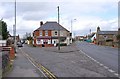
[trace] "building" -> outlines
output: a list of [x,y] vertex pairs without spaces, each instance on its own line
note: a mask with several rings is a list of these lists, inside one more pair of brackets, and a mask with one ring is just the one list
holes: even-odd
[[[9,33],[8,37],[9,35],[8,39],[12,40],[14,44],[14,42],[15,36],[11,36]],[[16,36],[16,42],[20,42],[21,41],[19,36],[20,35]]]
[[114,46],[118,46],[116,45],[118,41],[117,39],[118,31],[102,31],[101,32],[100,27],[97,27],[96,41],[97,44],[100,45]]
[[92,43],[96,44],[96,33],[94,31],[94,34],[91,38]]
[[57,45],[59,41],[58,38],[58,30],[60,30],[60,43],[63,43],[69,45],[71,42],[70,43],[71,39],[70,32],[65,28],[56,22],[52,21],[48,21],[48,23],[47,21],[44,25],[43,22],[40,22],[40,27],[33,32],[33,41],[34,39],[33,44],[35,46],[45,47],[56,46]]
[[82,41],[84,40],[84,36],[77,36],[76,35],[75,40]]

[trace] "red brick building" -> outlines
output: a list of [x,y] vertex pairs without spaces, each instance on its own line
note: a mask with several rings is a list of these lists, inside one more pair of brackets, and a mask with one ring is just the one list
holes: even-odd
[[55,46],[58,42],[58,30],[60,30],[60,43],[66,43],[68,46],[70,44],[71,36],[70,37],[70,32],[65,28],[56,22],[53,22],[49,21],[51,22],[46,22],[44,25],[43,22],[40,22],[40,27],[33,32],[33,40],[34,38],[33,44],[36,46],[44,47],[48,47]]

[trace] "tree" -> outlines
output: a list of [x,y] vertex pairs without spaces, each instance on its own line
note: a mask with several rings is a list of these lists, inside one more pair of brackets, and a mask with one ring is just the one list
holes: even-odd
[[26,40],[32,40],[33,39],[31,35],[31,33],[27,33],[27,31],[23,38]]
[[0,19],[0,35],[2,35],[2,21]]
[[2,34],[2,39],[5,40],[9,37],[8,36],[9,32],[7,30],[7,26],[6,22],[2,21],[0,21],[0,31]]

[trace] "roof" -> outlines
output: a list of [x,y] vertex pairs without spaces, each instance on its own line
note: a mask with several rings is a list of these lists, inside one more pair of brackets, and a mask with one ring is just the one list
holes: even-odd
[[91,38],[97,33],[94,32],[90,34],[87,36]]
[[118,33],[118,31],[99,31],[98,34],[110,34],[117,35]]
[[52,21],[47,21],[47,22],[37,29],[35,30],[60,30],[58,29],[66,31],[70,32],[68,30],[56,22]]

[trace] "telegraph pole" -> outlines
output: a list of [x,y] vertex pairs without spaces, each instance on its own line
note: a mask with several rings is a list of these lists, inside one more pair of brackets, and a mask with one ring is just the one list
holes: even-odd
[[59,40],[58,46],[58,50],[60,50],[60,32],[59,21],[59,6],[57,7],[58,9],[58,28],[59,26],[58,31],[58,42]]

